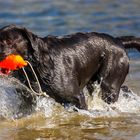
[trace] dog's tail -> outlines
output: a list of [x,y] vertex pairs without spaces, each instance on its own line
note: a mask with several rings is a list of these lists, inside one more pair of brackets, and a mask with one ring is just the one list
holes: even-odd
[[115,38],[118,39],[123,45],[125,49],[135,48],[136,49],[140,52],[140,38],[139,38],[132,36],[123,36]]

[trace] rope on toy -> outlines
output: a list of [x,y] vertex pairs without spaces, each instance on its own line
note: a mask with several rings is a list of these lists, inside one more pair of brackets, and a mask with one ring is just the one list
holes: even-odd
[[31,62],[26,61],[31,69],[35,78],[38,85],[39,91],[40,92],[37,92],[32,88],[31,83],[27,74],[23,66],[22,69],[24,73],[28,83],[29,87],[34,94],[40,96],[50,97],[45,93],[47,92],[43,92],[39,81],[37,76],[31,64],[29,63]]

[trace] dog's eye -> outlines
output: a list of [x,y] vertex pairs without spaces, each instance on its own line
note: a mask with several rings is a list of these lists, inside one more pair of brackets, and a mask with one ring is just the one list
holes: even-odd
[[13,45],[13,43],[12,42],[8,40],[4,40],[3,42],[0,42],[0,47],[4,47],[3,48],[7,46],[8,47],[12,47]]
[[11,40],[5,40],[4,39],[3,44],[8,45],[12,44]]

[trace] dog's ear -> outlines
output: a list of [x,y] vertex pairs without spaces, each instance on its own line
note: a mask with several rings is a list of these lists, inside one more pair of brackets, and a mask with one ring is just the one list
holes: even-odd
[[31,45],[32,49],[36,51],[38,50],[38,37],[31,32],[25,28],[23,29],[26,36]]
[[23,32],[25,35],[30,44],[31,50],[32,50],[36,60],[39,60],[39,50],[38,49],[40,45],[40,41],[37,35],[34,34],[30,31],[25,28],[23,28]]

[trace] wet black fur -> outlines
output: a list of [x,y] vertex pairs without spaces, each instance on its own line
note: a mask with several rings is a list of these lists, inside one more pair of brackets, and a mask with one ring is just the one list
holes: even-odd
[[[109,35],[101,33],[89,32],[91,33],[78,33],[65,36],[61,37],[53,36],[48,36],[43,38],[39,37],[26,29],[26,28],[11,25],[0,29],[0,60],[4,59],[7,55],[12,54],[17,54],[21,55],[24,59],[29,61],[32,65],[38,77],[42,87],[43,91],[44,91],[58,102],[63,103],[71,103],[75,105],[79,108],[87,109],[87,106],[85,102],[85,98],[83,92],[83,88],[86,86],[92,92],[93,88],[92,88],[91,84],[95,81],[101,82],[102,98],[105,102],[110,103],[117,101],[121,85],[122,85],[129,70],[129,60],[124,48],[130,48],[134,47],[140,50],[140,39],[133,37],[123,37],[115,38]],[[24,84],[28,85],[25,77],[23,74],[22,70],[12,72],[13,76],[20,80]],[[35,79],[31,71],[28,66],[25,68],[30,78],[34,90],[38,91],[38,87]]]

